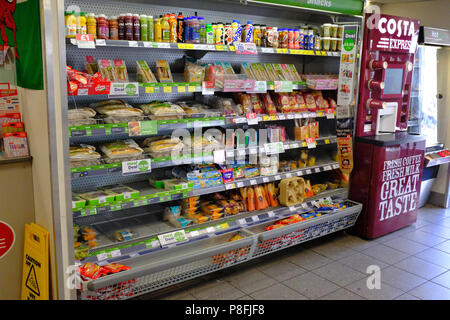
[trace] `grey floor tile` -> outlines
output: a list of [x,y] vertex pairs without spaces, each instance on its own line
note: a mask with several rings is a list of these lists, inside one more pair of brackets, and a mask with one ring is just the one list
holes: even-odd
[[450,271],[449,271],[445,273],[440,275],[437,277],[432,279],[431,281],[447,288],[450,289]]
[[430,224],[418,229],[425,232],[430,233],[436,236],[442,237],[448,239],[450,239],[450,228],[445,227],[440,225],[434,224]]
[[161,300],[196,300],[198,299],[191,294],[187,292],[183,291],[182,292],[178,292],[162,297]]
[[189,289],[189,293],[198,299],[203,300],[232,300],[236,299],[245,295],[244,293],[226,282],[221,280],[213,280],[203,284],[202,284],[193,288]]
[[389,266],[381,271],[381,281],[394,287],[406,292],[426,282],[426,280],[413,274],[393,266]]
[[412,295],[424,300],[450,300],[450,289],[448,289],[432,282],[427,282],[414,289],[413,289],[407,293],[411,295]]
[[445,219],[447,217],[436,213],[430,212],[425,212],[421,214],[418,214],[418,218],[425,221],[432,223],[437,223],[441,220]]
[[244,271],[237,272],[223,278],[222,279],[241,291],[248,295],[254,292],[262,289],[271,286],[277,282],[276,280],[268,276],[255,268],[251,268]]
[[384,283],[381,283],[380,289],[369,289],[367,285],[367,279],[362,279],[345,287],[354,293],[363,297],[370,300],[391,300],[405,293],[399,289],[393,287]]
[[436,236],[431,234],[420,230],[416,230],[416,231],[404,235],[401,237],[429,246],[434,246],[447,240],[446,239],[438,236]]
[[338,260],[344,258],[353,254],[357,252],[356,251],[349,248],[337,244],[332,241],[331,242],[327,242],[313,247],[310,249],[330,259],[334,260]]
[[381,243],[387,242],[409,233],[414,232],[414,231],[419,229],[420,228],[413,225],[411,225],[395,231],[387,234],[383,236],[373,239],[373,241]]
[[426,249],[430,247],[424,245],[405,238],[403,237],[399,237],[399,238],[391,240],[387,242],[384,242],[383,245],[387,246],[405,253],[408,254],[413,255],[425,250]]
[[427,261],[436,265],[443,267],[447,269],[450,269],[450,254],[434,248],[430,248],[417,254],[415,256],[419,258]]
[[256,300],[308,300],[308,298],[302,295],[296,291],[280,283],[279,283],[272,286],[255,292],[250,295]]
[[340,288],[340,289],[322,297],[318,300],[366,300],[366,298],[364,298],[346,289],[342,288]]
[[351,235],[346,235],[334,241],[339,245],[358,251],[362,251],[371,247],[377,244],[377,242],[373,240],[369,240],[363,239],[357,236]]
[[361,279],[367,276],[367,275],[353,269],[345,265],[340,262],[336,261],[336,262],[331,263],[320,268],[313,270],[312,272],[318,275],[323,278],[328,280],[342,287]]
[[412,256],[400,262],[395,264],[394,266],[401,269],[414,274],[425,279],[429,280],[436,277],[441,274],[447,271],[447,270],[441,267],[426,261],[418,258],[414,256]]
[[422,300],[420,299],[419,298],[406,293],[394,299],[395,300]]
[[302,295],[307,297],[311,299],[317,299],[339,289],[339,287],[333,283],[309,271],[308,273],[301,275],[282,283],[298,292]]
[[420,228],[426,225],[430,224],[431,223],[425,220],[423,220],[419,218],[418,217],[416,221],[413,225],[417,228]]
[[379,244],[363,251],[361,252],[364,254],[368,255],[388,264],[393,264],[402,260],[408,257],[409,255],[407,254],[382,244]]
[[307,272],[307,270],[300,267],[286,260],[282,259],[277,259],[279,260],[265,262],[257,267],[260,271],[278,281],[281,282]]
[[433,247],[436,249],[443,251],[447,253],[450,253],[450,240],[448,240],[435,246]]
[[308,249],[289,256],[285,259],[307,270],[311,270],[315,269],[332,262],[332,260],[321,255],[309,249]]
[[446,218],[444,219],[443,219],[437,222],[436,224],[449,228],[450,228],[450,218]]
[[382,269],[388,266],[389,265],[375,258],[366,255],[361,253],[357,253],[353,255],[340,260],[338,261],[350,267],[351,268],[364,274],[366,274],[368,266],[376,265]]

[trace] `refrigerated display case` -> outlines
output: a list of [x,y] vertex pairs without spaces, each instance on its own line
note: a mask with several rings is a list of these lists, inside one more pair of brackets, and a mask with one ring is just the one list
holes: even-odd
[[424,206],[428,201],[433,185],[438,175],[441,165],[450,162],[450,153],[443,143],[445,139],[445,129],[448,125],[448,118],[445,117],[445,109],[449,107],[445,103],[444,95],[446,95],[445,89],[440,82],[444,79],[447,74],[445,48],[450,46],[450,31],[446,30],[426,27],[421,26],[419,36],[419,44],[414,64],[411,99],[410,103],[411,105],[408,126],[408,133],[422,135],[426,137],[426,147],[424,163],[424,167],[419,204],[420,207]]
[[[85,266],[87,262],[102,268],[112,263],[118,263],[131,269],[93,279],[82,275],[78,286],[72,286],[63,298],[96,300],[101,299],[128,299],[166,287],[353,226],[361,210],[361,204],[347,199],[348,183],[341,175],[337,161],[335,103],[337,97],[336,76],[339,72],[340,58],[336,37],[334,47],[305,47],[301,48],[248,45],[243,51],[237,43],[223,43],[220,36],[214,43],[158,42],[154,41],[66,38],[63,32],[64,11],[76,10],[115,17],[126,11],[156,17],[171,12],[182,12],[184,16],[201,16],[208,22],[252,21],[254,26],[303,27],[317,33],[323,23],[333,22],[337,31],[340,26],[361,26],[363,1],[349,1],[342,7],[321,8],[317,6],[281,5],[259,1],[214,1],[215,11],[201,1],[180,2],[106,1],[64,0],[57,4],[60,48],[58,65],[62,80],[66,80],[66,65],[70,66],[68,80],[75,80],[92,60],[102,66],[101,60],[117,60],[127,68],[127,82],[104,81],[93,86],[63,82],[59,92],[61,100],[61,131],[55,128],[55,136],[62,137],[57,148],[64,150],[63,169],[58,169],[66,184],[61,187],[66,203],[61,218],[67,231],[61,232],[67,245],[61,248],[69,265]],[[181,130],[189,136],[167,142],[174,149],[187,142],[214,144],[215,148],[176,156],[158,151],[148,138],[170,135]],[[236,76],[233,83],[227,75],[212,84],[204,78],[189,81],[186,77],[186,64],[197,70],[202,64],[215,65],[219,62]],[[171,81],[141,82],[142,65],[135,62],[145,60],[160,81],[162,67]],[[279,75],[289,75],[284,67],[293,65],[300,75],[318,75],[308,84],[307,77],[273,78],[261,71],[261,65]],[[294,100],[291,109],[280,97],[294,97],[303,93],[311,108],[300,109],[300,100]],[[226,160],[250,158],[257,155],[257,164],[218,166]],[[126,118],[107,113],[118,106],[135,113]],[[89,154],[88,162],[82,163],[68,154],[70,145],[74,154]],[[119,149],[139,156],[133,157],[111,157]],[[76,113],[90,114],[83,123],[68,116]],[[102,109],[98,102],[117,99],[121,101]],[[150,103],[157,100],[159,111],[170,109],[172,113],[153,112]],[[274,166],[262,156],[275,155],[280,159]],[[291,183],[298,186],[287,192],[286,200],[278,189],[287,190]],[[216,136],[205,136],[206,129],[216,129]],[[236,130],[229,141],[226,129]],[[256,69],[246,74],[245,63]],[[264,141],[261,128],[271,133]],[[191,134],[200,134],[204,139],[191,139]],[[256,140],[250,129],[260,130]],[[65,271],[64,262],[58,269],[58,274]],[[246,101],[251,101],[251,109],[245,110]],[[358,32],[355,43],[361,41]],[[123,192],[118,193],[118,183]]]

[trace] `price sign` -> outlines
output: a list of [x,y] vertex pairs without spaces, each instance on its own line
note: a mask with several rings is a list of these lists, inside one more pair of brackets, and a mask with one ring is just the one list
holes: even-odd
[[267,177],[263,177],[263,182],[266,183],[270,181],[271,180]]
[[108,259],[107,253],[106,252],[102,252],[104,253],[97,254],[97,260],[100,261]]
[[284,151],[284,146],[282,142],[275,142],[271,143],[267,143],[264,145],[265,151],[267,155],[274,154],[283,153]]
[[252,91],[248,91],[248,93],[266,93],[267,91],[267,82],[265,81],[255,81],[254,88]]
[[287,117],[287,119],[294,119],[295,115],[291,114],[288,114]]
[[240,42],[236,42],[235,44],[234,42],[235,52],[238,54],[251,54],[256,55],[257,53],[256,43],[251,43],[243,42],[245,43]]
[[206,232],[209,233],[211,233],[215,231],[216,229],[213,227],[208,227],[207,229],[206,227]]
[[136,41],[128,41],[129,47],[138,47],[138,42]]
[[257,181],[253,179],[251,180],[250,181],[251,186],[252,185],[256,185],[257,183]]
[[88,48],[89,49],[93,49],[95,48],[95,44],[93,35],[91,34],[76,34],[76,37],[78,48],[82,48],[84,49]]
[[221,164],[225,162],[225,150],[214,150],[213,156],[214,158],[214,163]]
[[112,82],[111,85],[110,92],[109,96],[138,96],[139,94],[139,87],[137,82],[135,83],[124,83]]
[[277,175],[273,178],[275,178],[275,180],[281,180],[281,176],[279,175]]
[[202,94],[205,95],[214,95],[214,82],[212,81],[203,81],[202,84]]
[[326,171],[332,170],[332,167],[330,166],[325,166],[324,169]]
[[268,48],[262,47],[261,50],[262,53],[274,53],[274,49],[272,48]]
[[122,175],[128,175],[141,174],[151,172],[151,159],[143,159],[139,160],[135,160],[122,162]]
[[257,148],[249,148],[249,153],[250,155],[255,154],[257,154]]
[[275,92],[292,92],[293,90],[293,82],[291,81],[274,81],[274,86]]
[[316,142],[314,138],[307,138],[306,140],[307,146],[309,149],[317,147],[316,146]]
[[285,120],[286,118],[286,116],[284,115],[277,115],[277,119],[280,120]]
[[327,110],[326,108],[326,115],[327,119],[334,119],[334,110],[332,108],[328,108]]
[[199,231],[193,231],[189,233],[189,236],[192,237],[196,237],[200,235]]
[[187,241],[186,235],[184,230],[178,230],[180,231],[176,231],[160,235],[158,235],[158,238],[162,246],[168,245],[176,243],[181,243]]
[[153,43],[148,41],[143,41],[143,45],[145,48],[152,47],[153,47]]
[[234,189],[235,188],[235,184],[233,183],[229,183],[231,184],[225,184],[225,189],[227,190]]
[[258,124],[258,118],[256,113],[246,113],[247,123],[250,125],[254,125]]
[[121,253],[119,249],[115,250],[114,250],[110,252],[112,258],[113,257],[117,257],[121,256]]

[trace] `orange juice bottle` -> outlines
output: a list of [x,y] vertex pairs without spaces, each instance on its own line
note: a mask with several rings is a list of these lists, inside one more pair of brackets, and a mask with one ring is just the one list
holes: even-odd
[[162,38],[162,42],[170,42],[170,31],[169,16],[167,15],[165,15],[161,21]]
[[170,31],[170,42],[175,43],[177,42],[177,19],[175,15],[176,14],[171,14],[169,19]]
[[154,41],[157,42],[162,42],[162,33],[161,22],[159,18],[155,18],[154,21]]

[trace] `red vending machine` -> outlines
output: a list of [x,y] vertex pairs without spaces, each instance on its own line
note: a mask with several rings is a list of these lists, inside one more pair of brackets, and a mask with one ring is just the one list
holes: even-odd
[[395,16],[366,14],[360,76],[359,99],[357,112],[354,154],[354,169],[351,176],[349,198],[363,204],[363,209],[353,231],[364,238],[376,238],[409,225],[416,221],[425,146],[425,140],[422,136],[411,135],[406,132],[409,114],[409,106],[414,56],[417,45],[419,30],[419,21]]

